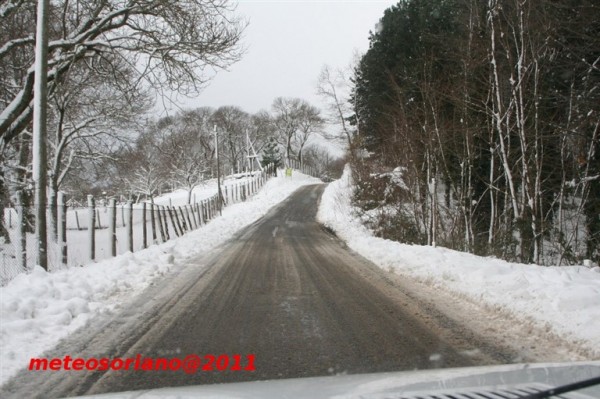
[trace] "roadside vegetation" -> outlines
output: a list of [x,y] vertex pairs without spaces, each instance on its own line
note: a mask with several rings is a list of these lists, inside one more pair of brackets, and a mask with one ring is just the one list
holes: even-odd
[[409,243],[443,246],[482,255],[493,255],[507,260],[543,264],[581,264],[585,259],[600,262],[600,6],[596,1],[448,0],[404,0],[387,10],[370,36],[370,48],[357,62],[351,77],[353,93],[348,101],[356,112],[345,117],[353,126],[350,150],[356,184],[355,203],[362,209],[364,221],[383,237]]

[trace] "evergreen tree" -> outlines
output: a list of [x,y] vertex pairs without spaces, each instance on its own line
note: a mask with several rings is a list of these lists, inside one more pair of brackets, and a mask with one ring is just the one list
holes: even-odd
[[[595,0],[545,0],[542,7],[532,0],[481,1],[477,0],[402,0],[386,11],[369,38],[370,47],[356,66],[352,96],[355,114],[351,121],[359,126],[357,144],[364,150],[353,166],[358,187],[356,198],[358,204],[379,204],[381,217],[374,229],[384,237],[400,237],[399,231],[412,231],[424,242],[525,262],[580,262],[568,253],[577,253],[595,261],[600,261],[600,161],[600,125],[599,120],[600,76],[598,62],[600,7]],[[409,194],[391,200],[392,184],[374,189],[385,181],[382,177],[400,167]],[[587,240],[578,237],[584,226]]]
[[271,164],[273,165],[273,172],[274,176],[277,176],[277,169],[279,168],[281,161],[281,155],[279,151],[279,147],[278,144],[274,138],[270,138],[264,148],[261,161],[261,166],[266,167]]

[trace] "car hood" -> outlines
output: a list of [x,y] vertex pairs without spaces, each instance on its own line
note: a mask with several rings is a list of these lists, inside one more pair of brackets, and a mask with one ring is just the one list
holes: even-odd
[[[135,398],[234,398],[238,399],[263,398],[313,399],[320,398],[360,398],[365,399],[402,398],[440,398],[473,397],[460,395],[479,394],[478,398],[516,398],[550,388],[600,376],[600,361],[586,362],[524,364],[395,372],[303,378],[178,387],[104,394],[79,397],[84,398],[126,399]],[[564,395],[560,398],[600,398],[600,386],[595,386]]]

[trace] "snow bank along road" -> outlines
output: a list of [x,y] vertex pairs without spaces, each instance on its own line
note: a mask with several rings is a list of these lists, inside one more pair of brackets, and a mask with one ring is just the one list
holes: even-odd
[[[482,315],[446,303],[446,307],[462,314],[462,320],[445,315],[429,302],[429,292],[417,290],[347,249],[344,243],[322,228],[314,219],[324,184],[303,187],[257,222],[240,232],[222,250],[208,258],[199,257],[188,262],[200,266],[184,268],[170,279],[153,285],[116,316],[96,317],[87,328],[72,335],[46,356],[95,358],[108,357],[134,358],[139,354],[150,357],[184,357],[189,354],[255,354],[256,372],[199,372],[192,374],[169,371],[113,371],[103,372],[68,371],[22,372],[4,387],[3,397],[53,397],[171,386],[349,373],[371,372],[514,362],[532,360],[533,352],[516,350],[465,327],[472,319],[481,321]],[[537,345],[544,345],[538,336]]]

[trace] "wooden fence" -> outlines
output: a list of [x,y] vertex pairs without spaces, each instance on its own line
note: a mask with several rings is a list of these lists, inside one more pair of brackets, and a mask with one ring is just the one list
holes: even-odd
[[[257,192],[273,174],[270,166],[264,172],[255,172],[248,178],[237,183],[222,185],[222,198],[216,194],[196,201],[195,195],[191,204],[178,206],[157,204],[149,202],[117,204],[114,198],[109,199],[107,204],[98,205],[96,200],[92,195],[88,195],[86,208],[74,208],[67,205],[66,195],[59,193],[56,205],[56,224],[49,227],[49,243],[53,246],[52,253],[51,269],[56,269],[70,265],[82,265],[91,261],[113,257],[119,253],[118,248],[133,252],[183,235],[204,225],[216,217],[222,207],[246,200]],[[2,247],[4,259],[0,274],[0,283],[4,284],[20,273],[31,269],[35,245],[32,241],[32,234],[28,234],[22,195],[18,193],[14,215],[11,209],[8,216],[11,235],[11,245]],[[74,251],[77,256],[71,256]]]

